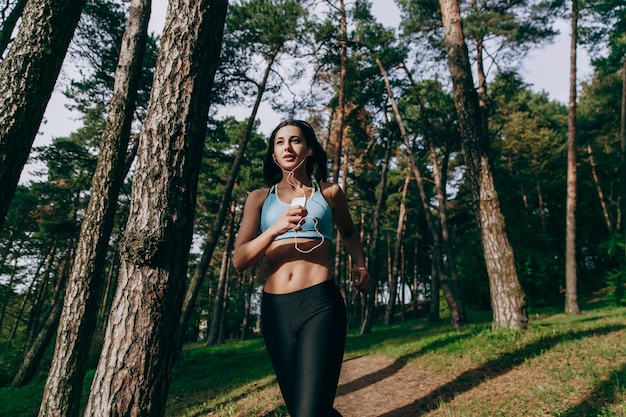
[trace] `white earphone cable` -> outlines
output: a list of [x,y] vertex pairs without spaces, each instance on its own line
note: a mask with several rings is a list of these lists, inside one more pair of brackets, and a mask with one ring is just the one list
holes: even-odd
[[[296,250],[303,254],[307,254],[320,247],[324,243],[325,239],[323,234],[319,231],[318,226],[319,220],[312,216],[307,215],[301,218],[299,222],[296,225],[296,229],[303,225],[307,218],[312,218],[314,222],[314,229],[315,231],[321,239],[319,243],[308,250],[304,250],[298,247],[298,242],[297,238],[298,231],[294,229],[294,246]],[[307,207],[306,206],[307,199],[306,197],[306,193],[302,187],[298,185],[295,180],[295,176],[294,172],[306,161],[307,157],[306,157],[294,168],[290,171],[285,170],[282,166],[280,166],[274,157],[274,161],[279,168],[285,173],[287,173],[287,183],[295,189],[299,189],[303,193],[304,202],[303,206]]]

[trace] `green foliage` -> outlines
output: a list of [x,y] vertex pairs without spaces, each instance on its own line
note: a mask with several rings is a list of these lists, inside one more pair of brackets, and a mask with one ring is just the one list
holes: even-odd
[[602,249],[606,250],[607,257],[612,260],[616,266],[608,271],[607,282],[609,286],[609,294],[616,306],[622,306],[626,305],[626,270],[620,266],[624,264],[624,259],[626,255],[626,244],[621,234],[615,234],[609,241],[605,242],[601,245]]
[[212,103],[241,106],[246,101],[253,100],[261,93],[276,93],[281,90],[281,85],[291,78],[299,79],[306,68],[302,65],[287,65],[285,71],[277,77],[272,73],[264,92],[259,90],[262,75],[268,65],[277,66],[281,63],[281,56],[293,57],[306,53],[303,48],[310,43],[308,36],[308,2],[289,0],[241,0],[229,5],[222,47],[221,62],[217,72],[212,92]]
[[489,120],[492,133],[493,164],[501,203],[507,222],[507,229],[515,254],[520,279],[531,306],[545,306],[560,302],[560,287],[564,286],[563,275],[563,259],[565,187],[565,170],[566,110],[564,106],[549,101],[545,95],[532,93],[516,73],[503,73],[498,75],[490,85],[489,95],[493,111]]
[[[82,79],[73,79],[65,94],[73,101],[69,107],[83,114],[87,125],[90,125],[89,118],[98,118],[104,121],[114,84],[114,78],[120,50],[120,46],[125,29],[129,2],[117,0],[90,0],[85,7],[70,53],[76,61],[87,63],[91,70],[81,72]],[[138,119],[142,120],[146,112],[158,50],[158,39],[149,35],[147,41],[138,88],[135,114]]]

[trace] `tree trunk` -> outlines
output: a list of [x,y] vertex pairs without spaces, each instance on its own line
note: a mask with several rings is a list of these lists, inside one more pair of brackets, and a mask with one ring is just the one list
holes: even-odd
[[242,286],[244,295],[244,299],[241,335],[240,340],[247,340],[249,332],[248,330],[250,326],[250,313],[252,304],[251,299],[252,295],[254,291],[254,270],[252,270],[251,273],[243,273],[241,277]]
[[69,44],[86,0],[41,0],[27,2],[22,15],[22,19],[18,33],[6,56],[0,63],[0,102],[0,185],[0,227],[1,229],[23,168],[26,162],[62,65]]
[[[431,279],[430,298],[431,298],[428,315],[428,321],[434,323],[440,321],[440,300],[441,280],[440,278],[442,275],[438,267],[438,263],[433,261],[431,267]],[[435,253],[435,248],[434,245],[432,249],[433,253],[433,260],[436,256],[440,256]]]
[[147,30],[151,7],[151,0],[133,0],[130,6],[126,29],[122,41],[115,77],[115,82],[106,125],[101,139],[97,165],[92,181],[91,196],[81,227],[81,232],[69,280],[64,307],[57,334],[55,351],[39,411],[39,416],[78,416],[87,359],[96,324],[102,284],[102,277],[120,189],[126,174],[126,152],[129,143],[131,126],[147,37]]
[[71,245],[70,245],[64,258],[59,264],[58,273],[58,279],[54,290],[52,306],[43,325],[37,334],[26,355],[11,384],[12,387],[20,387],[28,384],[36,373],[47,349],[56,331],[61,314],[68,275],[69,262],[70,262]]
[[370,287],[366,299],[365,316],[361,326],[361,334],[370,333],[373,325],[375,312],[378,283],[378,277],[380,276],[379,265],[379,246],[380,220],[385,194],[388,167],[391,156],[391,139],[387,137],[385,155],[381,168],[381,179],[378,186],[377,199],[373,214],[372,237],[368,268],[370,275]]
[[589,163],[590,165],[592,178],[598,195],[598,201],[600,205],[608,232],[612,234],[614,231],[613,224],[610,217],[608,208],[603,190],[600,181],[597,171],[597,168],[592,148],[589,143],[587,146],[587,152],[589,156]]
[[[14,299],[10,295],[14,290],[14,284],[16,275],[16,271],[19,258],[16,256],[13,262],[13,265],[10,269],[10,274],[7,283],[3,284],[4,288],[2,289],[6,291],[6,296],[2,297],[4,302],[0,311],[0,335],[2,335],[2,329],[5,315],[9,305]],[[9,270],[8,266],[6,270]],[[1,265],[5,264],[0,264]]]
[[181,330],[178,342],[179,353],[185,341],[185,334],[193,313],[194,307],[212,259],[214,250],[222,234],[223,227],[229,208],[233,191],[248,144],[253,132],[255,120],[266,89],[268,80],[279,52],[281,48],[276,48],[268,58],[263,77],[259,84],[256,99],[251,113],[247,121],[246,129],[243,134],[232,166],[228,176],[217,216],[211,230],[211,237],[206,242],[198,265],[195,269],[190,282],[187,288],[182,310],[180,325]]
[[[451,312],[453,326],[457,328],[466,323],[467,319],[464,305],[462,301],[460,285],[456,265],[456,254],[449,233],[447,217],[446,181],[445,176],[449,151],[445,151],[441,170],[433,140],[428,140],[428,146],[438,203],[438,226],[430,223],[436,220],[429,220],[430,214],[425,191],[421,178],[417,181],[424,206],[424,210],[428,212],[427,219],[434,243],[433,258],[435,265],[435,273],[433,283],[436,293],[442,288]],[[427,135],[431,135],[432,129],[429,119],[428,109],[422,95],[418,97],[420,110],[424,116],[424,123]],[[431,321],[439,321],[439,304],[437,296],[437,301],[430,313]],[[407,67],[402,65],[412,85],[416,85]]]
[[525,295],[519,282],[514,256],[506,231],[505,224],[494,183],[489,159],[487,134],[484,130],[476,91],[473,82],[467,47],[463,38],[462,23],[458,4],[456,0],[440,0],[444,31],[444,40],[447,50],[450,72],[453,83],[453,96],[459,120],[459,126],[462,139],[462,148],[468,170],[468,176],[472,193],[476,206],[477,222],[480,233],[490,285],[493,314],[492,328],[522,329],[526,327],[528,322]]
[[450,309],[453,325],[458,328],[460,325],[465,324],[465,316],[460,294],[453,291],[455,287],[448,284],[448,277],[445,273],[443,255],[443,249],[440,236],[440,228],[431,212],[430,208],[429,199],[426,194],[421,173],[418,167],[412,150],[413,148],[410,141],[401,115],[392,91],[389,79],[386,71],[379,57],[374,56],[385,83],[388,96],[397,121],[401,136],[405,145],[408,158],[417,183],[428,227],[433,239],[433,262],[436,263],[436,270],[439,275],[440,285],[443,290]]
[[410,173],[406,173],[402,192],[394,245],[391,272],[389,294],[390,301],[386,308],[385,317],[384,321],[386,325],[393,323],[394,319],[394,309],[396,302],[398,286],[398,278],[400,269],[400,253],[403,235],[404,235],[404,224],[406,216],[406,199],[408,192],[408,188],[411,177]]
[[621,259],[621,270],[626,272],[626,60],[624,60],[624,64],[622,67],[622,107],[620,129],[620,134],[621,140],[619,164],[620,180],[620,186],[619,211],[617,227],[617,231],[621,230],[622,246],[624,250],[624,255]]
[[406,322],[406,293],[405,288],[407,285],[406,273],[406,269],[405,248],[403,244],[401,244],[400,251],[400,259],[401,257],[400,265],[400,269],[399,273],[401,278],[400,293],[401,317],[401,322],[404,323]]
[[576,314],[580,313],[577,297],[577,271],[576,248],[576,218],[577,194],[577,162],[576,127],[577,109],[576,105],[577,97],[576,86],[577,82],[576,74],[577,46],[578,0],[572,0],[570,67],[570,92],[568,114],[568,141],[567,164],[567,190],[566,213],[566,258],[565,262],[566,288],[565,313]]
[[103,331],[106,327],[108,319],[108,312],[109,312],[117,285],[117,277],[119,273],[120,263],[119,246],[119,242],[116,242],[113,246],[111,257],[104,279],[105,283],[101,298],[100,306],[97,317],[96,330],[97,332]]
[[226,302],[227,296],[228,264],[231,258],[230,254],[234,242],[235,208],[234,204],[231,204],[230,213],[230,218],[226,235],[225,249],[222,257],[222,261],[217,286],[216,292],[214,297],[212,319],[207,342],[209,346],[218,344],[220,340],[220,329],[222,328],[223,318],[226,313]]
[[92,416],[132,415],[137,416],[163,416],[170,383],[171,370],[176,354],[178,328],[185,287],[189,249],[192,240],[195,199],[213,79],[218,65],[228,0],[170,0],[157,63],[148,111],[142,127],[131,196],[130,210],[123,240],[120,245],[121,266],[117,290],[112,306],[101,355],[94,377],[85,415]]
[[542,189],[539,182],[537,182],[536,187],[538,199],[539,215],[541,220],[542,230],[547,233],[547,226],[546,219],[547,215],[543,198],[543,194]]
[[345,96],[347,68],[347,20],[344,0],[339,0],[341,17],[340,22],[341,31],[340,48],[340,74],[337,109],[335,113],[335,145],[332,178],[333,183],[338,183],[341,164],[341,159],[343,143],[345,112]]
[[46,257],[42,259],[37,271],[34,276],[34,280],[38,281],[33,298],[33,301],[29,315],[28,324],[26,331],[26,336],[24,339],[24,346],[29,346],[34,340],[39,330],[40,324],[43,314],[44,306],[48,289],[50,277],[55,263],[55,259],[57,248],[55,242],[49,249]]
[[28,301],[36,285],[36,280],[32,280],[28,287],[27,291],[23,294],[22,299],[18,313],[15,319],[14,325],[12,329],[11,333],[7,341],[8,346],[12,346],[18,329],[23,316],[25,311],[28,304]]
[[[479,37],[476,41],[476,64],[477,84],[478,104],[480,111],[481,120],[484,132],[488,132],[488,121],[487,98],[487,78],[485,74],[483,57],[484,53],[484,37]],[[472,8],[475,13],[478,13],[478,8],[475,0],[472,0]]]
[[[335,256],[334,273],[335,279],[342,290],[346,301],[348,300],[349,288],[349,279],[351,278],[345,279],[343,278],[346,271],[346,260],[347,258],[345,248],[340,239],[335,239]],[[345,153],[343,159],[340,158],[339,162],[343,161],[344,168],[341,170],[342,176],[340,183],[343,185],[343,191],[347,196],[348,190],[348,172],[350,169],[350,164],[348,146],[343,147]],[[348,323],[350,323],[350,317],[348,317]]]

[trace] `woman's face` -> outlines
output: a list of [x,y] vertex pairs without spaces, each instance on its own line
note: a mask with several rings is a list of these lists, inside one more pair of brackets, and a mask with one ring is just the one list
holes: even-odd
[[273,156],[276,163],[286,170],[294,169],[308,156],[312,156],[312,150],[308,148],[306,141],[299,127],[290,125],[286,125],[279,129],[275,135],[273,144],[274,148]]

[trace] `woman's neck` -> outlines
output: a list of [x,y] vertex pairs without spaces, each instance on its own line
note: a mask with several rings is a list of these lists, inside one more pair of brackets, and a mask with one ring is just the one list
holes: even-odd
[[302,188],[303,186],[310,187],[311,185],[311,180],[304,174],[299,174],[295,173],[292,177],[288,174],[284,174],[282,180],[279,182],[283,185],[288,186],[292,188]]

